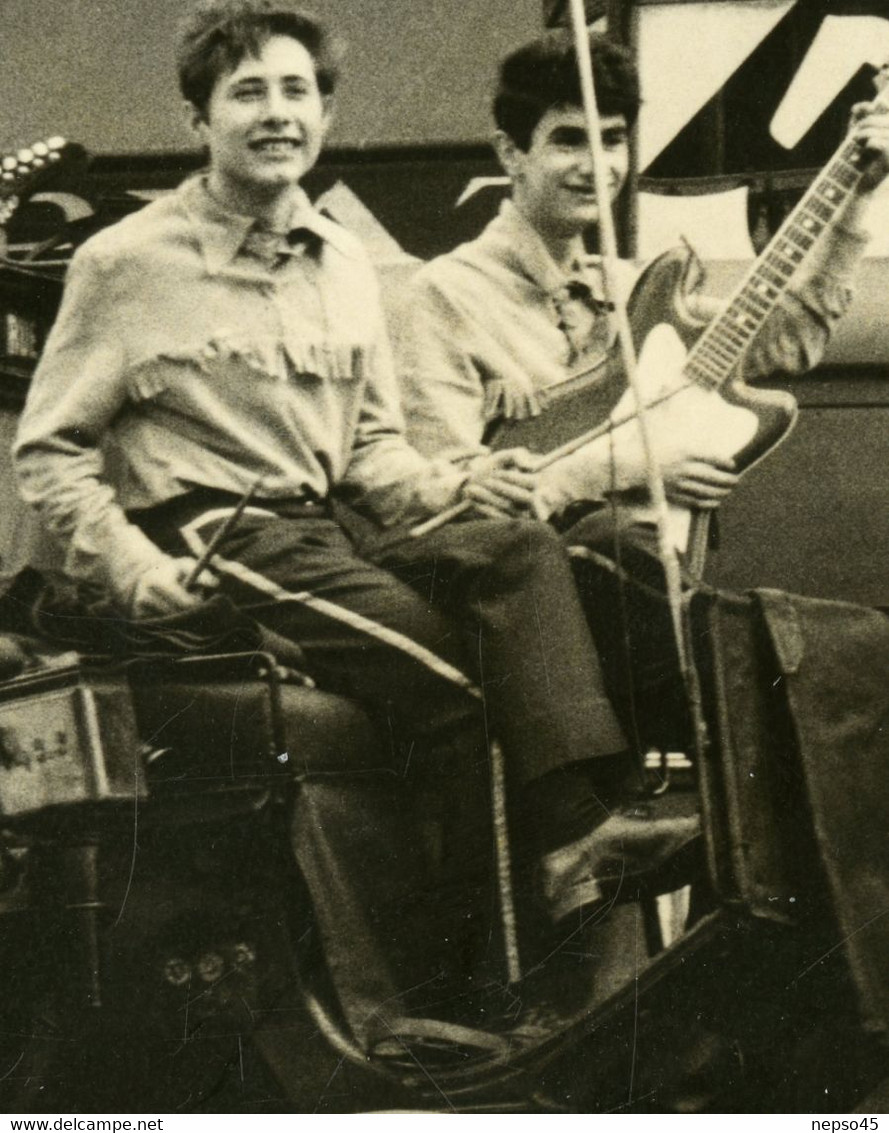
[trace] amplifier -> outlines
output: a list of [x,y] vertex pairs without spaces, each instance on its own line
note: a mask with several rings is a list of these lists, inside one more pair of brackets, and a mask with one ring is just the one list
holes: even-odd
[[51,808],[143,797],[146,793],[141,760],[141,748],[129,687],[121,668],[88,666],[75,653],[61,655],[50,666],[0,683],[0,816],[18,819],[39,817]]

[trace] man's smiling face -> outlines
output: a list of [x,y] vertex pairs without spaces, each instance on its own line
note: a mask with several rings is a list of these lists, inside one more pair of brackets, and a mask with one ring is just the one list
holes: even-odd
[[[577,235],[599,221],[599,206],[596,197],[592,162],[584,112],[578,107],[550,108],[542,117],[533,131],[528,149],[524,151],[504,135],[500,136],[499,149],[501,159],[512,181],[514,203],[541,233],[563,238]],[[601,118],[601,132],[610,200],[614,200],[626,182],[629,169],[628,123],[622,114]]]
[[219,76],[203,116],[195,115],[194,124],[201,140],[210,148],[210,183],[225,199],[249,203],[252,198],[261,203],[299,182],[317,161],[329,124],[328,103],[319,90],[313,57],[303,44],[293,38],[279,35],[268,38],[257,56],[246,55],[232,72]]

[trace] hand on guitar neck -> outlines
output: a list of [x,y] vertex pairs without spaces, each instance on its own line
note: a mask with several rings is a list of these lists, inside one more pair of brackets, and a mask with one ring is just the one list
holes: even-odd
[[857,193],[852,195],[846,215],[861,208],[867,198],[889,175],[889,107],[881,96],[872,102],[859,103],[852,107],[850,126],[850,137],[857,140],[869,159],[868,165],[864,166]]

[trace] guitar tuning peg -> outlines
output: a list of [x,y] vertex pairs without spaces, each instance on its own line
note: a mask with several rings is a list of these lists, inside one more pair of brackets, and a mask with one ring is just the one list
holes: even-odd
[[33,144],[32,149],[34,154],[38,157],[46,157],[49,152],[49,147],[47,143],[41,141]]
[[18,151],[16,156],[21,166],[28,166],[33,161],[34,155],[33,151],[28,148],[23,148]]
[[8,155],[3,157],[2,162],[0,162],[0,169],[5,172],[13,170],[17,167],[18,161],[14,156]]
[[65,138],[61,136],[54,136],[46,140],[46,144],[51,151],[58,151],[64,148],[67,143]]

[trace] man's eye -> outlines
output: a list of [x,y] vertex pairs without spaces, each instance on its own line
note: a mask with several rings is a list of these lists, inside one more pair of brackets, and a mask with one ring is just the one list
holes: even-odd
[[552,136],[553,143],[560,148],[565,149],[574,149],[584,144],[586,140],[586,136],[584,132],[580,131],[571,130],[569,131],[560,131]]
[[238,88],[234,93],[233,97],[240,101],[245,101],[257,98],[262,95],[262,91],[258,88]]
[[627,135],[622,131],[618,132],[609,132],[602,135],[602,142],[605,147],[609,149],[615,149],[627,143]]

